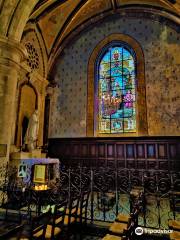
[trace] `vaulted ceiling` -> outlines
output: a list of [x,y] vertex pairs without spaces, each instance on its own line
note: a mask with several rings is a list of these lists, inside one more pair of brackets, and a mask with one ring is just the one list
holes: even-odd
[[94,18],[99,14],[102,18],[110,12],[121,12],[125,9],[131,8],[142,8],[151,11],[153,6],[154,11],[163,10],[164,14],[172,14],[172,18],[178,21],[175,16],[178,16],[180,12],[180,0],[173,4],[169,1],[165,0],[148,0],[144,1],[126,0],[65,0],[67,1],[51,0],[47,1],[39,1],[35,7],[29,19],[36,22],[43,36],[46,46],[48,54],[50,53],[52,49],[56,45],[60,46],[60,43],[75,29],[80,26],[83,28],[83,24],[85,24],[88,20],[92,22]]
[[47,54],[49,58],[57,53],[57,49],[61,48],[66,38],[82,29],[86,28],[87,25],[94,23],[97,19],[101,19],[110,14],[122,14],[129,10],[134,11],[155,13],[161,16],[163,16],[175,22],[180,24],[180,0],[103,0],[33,0],[0,0],[0,34],[14,39],[20,41],[25,27],[32,24],[35,25],[41,34],[46,48]]
[[[71,30],[81,23],[90,18],[99,14],[103,14],[109,11],[116,11],[125,8],[130,8],[134,7],[161,10],[164,14],[168,14],[168,16],[176,21],[179,21],[178,17],[180,16],[180,0],[30,0],[0,0],[0,35],[8,36],[13,38],[17,40],[21,38],[24,27],[29,20],[34,21],[39,25],[45,38],[47,37],[46,41],[47,47],[50,47],[52,40],[52,34],[55,38],[58,33],[64,36],[68,34]],[[51,26],[47,28],[47,23]],[[49,29],[51,34],[49,34]]]

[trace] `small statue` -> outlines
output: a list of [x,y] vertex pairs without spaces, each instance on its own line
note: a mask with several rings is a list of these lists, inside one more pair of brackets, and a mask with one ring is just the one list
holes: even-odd
[[25,144],[26,144],[29,151],[31,152],[36,148],[37,144],[38,137],[39,125],[39,121],[38,110],[36,109],[30,118],[29,121],[28,127],[25,135]]

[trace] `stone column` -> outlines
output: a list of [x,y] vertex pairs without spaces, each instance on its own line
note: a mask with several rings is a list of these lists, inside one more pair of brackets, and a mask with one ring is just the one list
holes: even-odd
[[15,104],[16,91],[18,78],[18,74],[20,70],[20,64],[26,56],[26,51],[24,47],[19,43],[15,41],[10,40],[7,38],[0,38],[0,160],[1,164],[7,162],[9,159],[9,151],[11,142],[11,138],[14,118]]

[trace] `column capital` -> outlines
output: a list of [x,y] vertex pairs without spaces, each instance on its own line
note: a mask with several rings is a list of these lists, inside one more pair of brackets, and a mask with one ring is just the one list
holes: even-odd
[[4,63],[9,61],[18,64],[23,61],[27,58],[27,51],[25,47],[21,43],[14,40],[12,40],[6,37],[2,37],[1,35],[0,40],[0,62]]
[[46,88],[46,95],[50,95],[48,96],[52,98],[57,97],[58,93],[59,95],[60,90],[58,85],[51,85],[51,83],[49,83],[49,84]]

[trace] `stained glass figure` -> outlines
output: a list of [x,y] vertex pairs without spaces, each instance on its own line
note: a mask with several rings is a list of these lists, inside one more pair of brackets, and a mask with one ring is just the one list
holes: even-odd
[[113,46],[104,54],[100,61],[98,68],[98,133],[123,133],[136,132],[136,106],[135,83],[135,62],[134,57],[131,53],[126,47],[122,46]]

